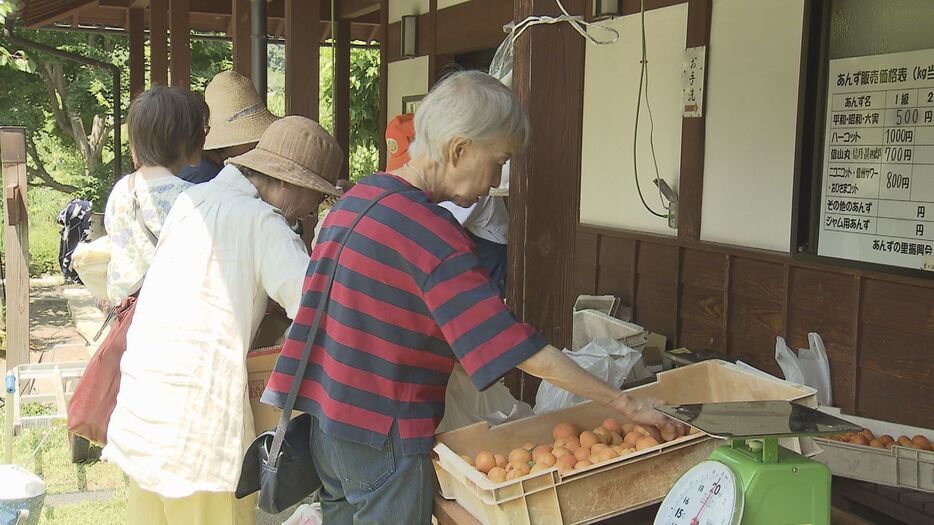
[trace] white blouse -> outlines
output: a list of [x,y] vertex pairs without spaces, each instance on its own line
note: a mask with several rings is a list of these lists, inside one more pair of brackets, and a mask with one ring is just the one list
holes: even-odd
[[304,246],[278,211],[260,199],[255,188],[235,166],[228,165],[211,181],[193,187],[179,196],[166,221],[127,336],[127,349],[121,363],[122,378],[117,403],[110,422],[104,458],[115,463],[142,488],[174,499],[200,491],[231,492],[236,488],[243,454],[255,435],[248,399],[245,357],[266,307],[267,295],[284,307],[290,318],[297,312],[309,258]]

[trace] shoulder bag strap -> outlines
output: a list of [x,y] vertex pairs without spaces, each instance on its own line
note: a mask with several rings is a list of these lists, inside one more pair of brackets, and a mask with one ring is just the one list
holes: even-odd
[[327,282],[322,292],[312,325],[306,340],[304,350],[293,377],[292,385],[277,426],[275,435],[269,450],[267,465],[272,468],[277,468],[279,456],[285,433],[307,365],[323,313],[326,309],[340,256],[345,245],[356,226],[368,211],[384,198],[392,194],[398,193],[411,188],[403,187],[384,192],[366,206],[355,219],[344,236],[334,256]]
[[154,247],[158,243],[158,238],[146,224],[144,220],[142,212],[135,190],[135,181],[137,173],[129,174],[128,184],[128,188],[131,198],[134,215],[138,223]]

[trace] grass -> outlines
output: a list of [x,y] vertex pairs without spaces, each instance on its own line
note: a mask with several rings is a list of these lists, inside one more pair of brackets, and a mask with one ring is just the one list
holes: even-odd
[[[106,501],[90,501],[53,508],[44,507],[39,524],[69,525],[74,524],[114,525],[126,523],[126,478],[116,465],[100,462],[88,465],[73,464],[65,426],[60,423],[50,427],[26,429],[14,438],[13,462],[36,474],[45,481],[47,495],[91,491],[114,490],[114,497]],[[50,406],[28,405],[23,407],[23,415],[39,415],[52,413]],[[0,432],[0,450],[2,450],[5,433]],[[5,419],[5,411],[0,417],[0,424]]]
[[[58,257],[60,233],[61,226],[56,222],[59,211],[65,207],[71,196],[51,189],[38,187],[28,187],[29,245],[29,265],[30,275],[35,277],[47,273],[59,273]],[[4,240],[0,239],[0,250]]]

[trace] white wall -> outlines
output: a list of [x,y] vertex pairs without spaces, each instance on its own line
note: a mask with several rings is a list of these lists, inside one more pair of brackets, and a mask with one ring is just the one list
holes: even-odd
[[706,135],[701,240],[788,252],[790,244],[799,73],[804,5],[804,0],[713,0],[706,100]]
[[415,58],[388,63],[387,108],[387,122],[399,114],[402,108],[402,100],[403,96],[426,94],[428,89],[428,56],[423,56]]
[[[633,137],[636,100],[638,92],[641,52],[641,36],[640,17],[636,14],[614,20],[610,25],[620,31],[620,41],[603,47],[587,43],[585,71],[580,219],[583,223],[675,235],[677,231],[667,228],[667,220],[655,217],[644,209],[637,194],[633,174]],[[679,177],[681,140],[681,77],[688,9],[686,3],[650,11],[645,14],[649,77],[649,95],[654,117],[654,140],[660,176],[677,190]],[[651,207],[657,211],[663,211],[653,179],[655,175],[649,144],[649,116],[643,104],[640,116],[638,148],[638,173],[644,196]]]
[[388,20],[390,24],[401,21],[400,20],[403,15],[417,15],[429,12],[429,0],[389,0],[389,15]]

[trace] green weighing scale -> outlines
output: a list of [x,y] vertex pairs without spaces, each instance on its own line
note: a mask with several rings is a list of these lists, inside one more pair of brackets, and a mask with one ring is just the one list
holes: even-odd
[[708,459],[688,470],[674,485],[664,500],[654,521],[654,525],[829,525],[831,474],[828,467],[778,445],[779,438],[843,434],[863,430],[858,426],[817,410],[785,401],[753,401],[662,406],[657,409],[714,437],[729,439],[731,444],[717,447]]

